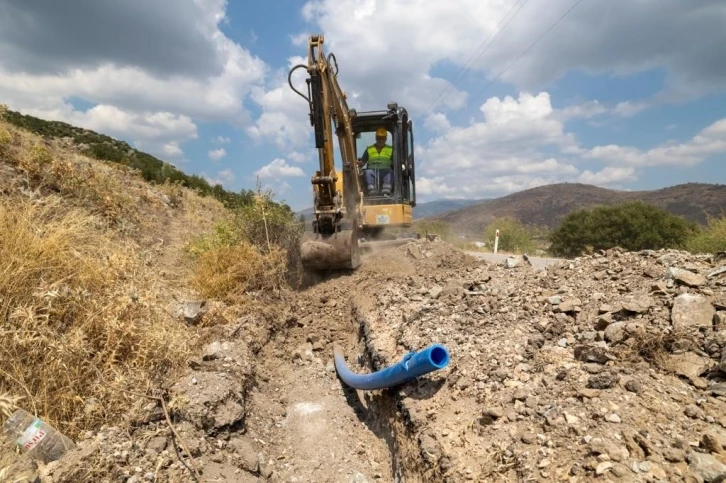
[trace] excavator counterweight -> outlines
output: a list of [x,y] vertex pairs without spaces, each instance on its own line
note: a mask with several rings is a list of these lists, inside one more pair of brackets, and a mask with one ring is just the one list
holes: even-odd
[[[358,113],[348,107],[346,97],[337,80],[338,70],[337,61],[333,53],[326,55],[323,50],[324,37],[318,34],[309,37],[307,63],[294,66],[289,72],[288,79],[291,89],[307,101],[310,111],[309,118],[314,130],[315,145],[319,156],[319,168],[311,178],[313,189],[313,220],[303,233],[301,250],[303,266],[311,270],[356,269],[361,263],[361,246],[370,247],[380,239],[395,239],[395,235],[384,233],[386,229],[408,227],[412,224],[412,208],[415,204],[415,193],[412,124],[405,109],[392,102],[385,110]],[[360,167],[364,162],[355,151],[360,148],[363,157],[377,132],[379,136],[382,130],[392,135],[391,145],[386,145],[391,167],[386,169],[383,190],[380,189],[378,165],[365,177],[367,190],[363,191],[364,179]],[[294,87],[292,80],[293,73],[301,67],[307,70],[307,95]],[[333,134],[337,135],[342,162],[341,170],[336,172],[333,143]]]

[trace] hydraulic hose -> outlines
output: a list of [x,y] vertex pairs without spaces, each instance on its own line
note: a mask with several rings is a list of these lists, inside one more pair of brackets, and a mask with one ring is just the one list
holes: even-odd
[[450,358],[448,350],[442,345],[434,344],[420,351],[407,353],[400,362],[376,372],[368,374],[357,374],[352,372],[346,364],[342,349],[336,344],[334,348],[334,359],[337,372],[344,383],[353,388],[363,390],[375,390],[387,388],[402,384],[428,373],[447,367]]

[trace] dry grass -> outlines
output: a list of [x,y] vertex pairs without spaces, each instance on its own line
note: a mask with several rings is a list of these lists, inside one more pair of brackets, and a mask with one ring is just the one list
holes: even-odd
[[93,160],[63,146],[62,141],[49,141],[31,133],[17,128],[4,121],[0,121],[0,156],[24,175],[29,186],[36,191],[57,193],[77,200],[114,223],[124,223],[137,222],[139,217],[136,208],[142,193],[134,192],[131,188],[139,185],[140,175],[127,167],[114,163]]
[[70,207],[57,195],[35,201],[19,198],[0,199],[0,269],[0,386],[26,397],[25,407],[72,437],[102,421],[117,419],[128,405],[127,396],[99,382],[99,371],[108,382],[143,392],[163,371],[180,366],[188,353],[192,335],[160,309],[158,282],[141,262],[134,246],[114,241],[111,235],[102,231],[104,221],[82,209]]
[[[176,185],[152,186],[124,166],[90,159],[63,145],[63,141],[49,141],[0,121],[0,161],[13,167],[10,178],[0,175],[0,252],[0,394],[6,391],[22,397],[22,407],[36,414],[72,438],[103,424],[118,424],[134,398],[119,388],[142,394],[183,364],[196,348],[200,335],[165,310],[173,300],[186,298],[194,287],[207,297],[240,303],[242,294],[273,289],[284,284],[286,251],[278,246],[258,248],[247,242],[218,244],[194,255],[184,251],[186,244],[201,233],[213,229],[229,212],[217,201]],[[234,314],[221,307],[214,320],[229,320]],[[271,213],[264,211],[265,222],[271,227]]]
[[7,418],[17,409],[18,403],[22,398],[5,393],[0,393],[0,414],[3,418]]
[[239,303],[243,301],[245,293],[252,291],[265,291],[280,288],[285,282],[286,261],[287,259],[285,250],[273,247],[267,254],[263,254],[258,248],[244,241],[239,241],[237,244],[210,249],[199,256],[192,282],[194,287],[205,297],[214,298],[233,303]]
[[638,357],[652,364],[659,369],[667,370],[671,369],[668,364],[668,357],[673,351],[674,347],[678,342],[688,338],[688,333],[685,331],[671,331],[653,330],[651,331],[639,331],[630,335],[632,340],[625,350],[625,358],[636,361]]
[[249,299],[248,294],[263,291],[277,290],[290,283],[299,259],[299,246],[300,228],[295,219],[271,201],[271,194],[258,192],[254,202],[221,219],[209,232],[196,238],[187,245],[187,251],[195,258],[192,286],[205,297],[219,299],[227,303],[242,304]]

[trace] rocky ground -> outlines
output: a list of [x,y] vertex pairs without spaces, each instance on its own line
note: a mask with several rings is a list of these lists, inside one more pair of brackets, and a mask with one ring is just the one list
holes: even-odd
[[[294,294],[266,294],[238,320],[203,329],[205,344],[184,376],[158,391],[170,402],[163,408],[158,400],[140,396],[124,427],[106,427],[88,435],[63,460],[40,468],[41,481],[272,481],[276,482],[473,481],[719,481],[726,476],[726,366],[720,359],[726,340],[726,268],[726,260],[671,251],[632,253],[614,250],[536,270],[522,257],[495,263],[477,260],[440,241],[419,241],[370,255],[356,273],[333,276]],[[398,388],[364,393],[346,388],[336,376],[332,358],[333,343],[342,344],[351,370],[363,373],[396,363],[408,352],[443,343],[452,355],[449,367]],[[189,304],[179,323],[194,323],[206,316],[204,306]],[[172,438],[164,409],[179,437]]]
[[359,318],[367,335],[367,345],[377,368],[394,363],[406,352],[442,342],[451,351],[452,361],[447,369],[397,391],[402,411],[410,422],[401,438],[415,442],[410,459],[420,459],[410,471],[428,481],[564,481],[586,481],[594,478],[613,481],[720,481],[726,474],[725,365],[720,358],[726,338],[726,260],[671,251],[632,253],[614,250],[535,271],[526,260],[513,258],[498,264],[459,260],[442,245],[425,243],[402,248],[418,268],[415,274],[391,281],[359,301]]

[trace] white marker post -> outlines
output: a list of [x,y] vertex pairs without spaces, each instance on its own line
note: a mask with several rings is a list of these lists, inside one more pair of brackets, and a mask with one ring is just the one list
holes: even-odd
[[495,234],[494,253],[496,254],[498,250],[499,234],[499,230],[497,229],[495,233]]

